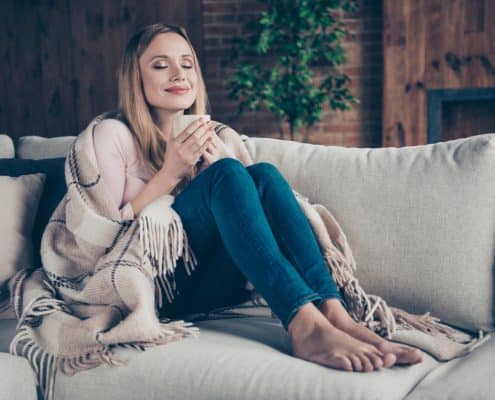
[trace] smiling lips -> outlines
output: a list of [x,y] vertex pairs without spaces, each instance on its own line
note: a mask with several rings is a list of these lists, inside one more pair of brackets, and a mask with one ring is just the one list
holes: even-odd
[[174,87],[167,88],[166,91],[175,94],[184,94],[188,92],[190,88],[186,87],[178,86],[172,86]]

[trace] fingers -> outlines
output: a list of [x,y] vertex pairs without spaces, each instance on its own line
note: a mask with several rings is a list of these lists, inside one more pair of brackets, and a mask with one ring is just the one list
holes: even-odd
[[204,144],[197,149],[194,153],[194,163],[198,161],[201,156],[205,156],[206,150],[210,144],[211,139],[207,138]]
[[194,136],[197,140],[203,135],[211,124],[211,122],[203,117],[194,121],[184,129],[184,131],[179,134],[176,138],[182,143],[187,141]]
[[[203,135],[198,138],[191,139],[182,144],[185,157],[192,165],[196,163],[206,150],[211,143],[212,137],[207,133],[203,133]],[[195,133],[193,136],[197,134]]]

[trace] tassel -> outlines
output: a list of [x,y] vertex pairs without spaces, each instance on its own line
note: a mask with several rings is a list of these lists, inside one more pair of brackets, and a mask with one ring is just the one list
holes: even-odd
[[15,274],[11,279],[9,283],[11,295],[11,303],[17,318],[20,318],[22,311],[22,290],[25,279],[29,276],[28,270],[24,269]]
[[[147,258],[151,266],[157,290],[157,303],[161,309],[163,306],[163,300],[165,296],[170,304],[174,297],[171,283],[169,281],[169,277],[174,275],[177,260],[182,256],[187,274],[191,276],[192,270],[197,266],[197,260],[192,250],[189,246],[187,236],[184,230],[179,216],[174,212],[158,208],[160,204],[151,203],[141,214],[139,218],[139,231],[141,248],[143,257]],[[161,206],[163,207],[170,207],[168,203]],[[167,212],[169,212],[170,218],[166,219]],[[162,199],[161,202],[166,201]]]
[[[422,315],[411,314],[396,308],[392,308],[395,317],[398,323],[406,329],[416,329],[422,332],[432,335],[444,335],[451,340],[458,343],[464,343],[465,341],[460,336],[458,330],[442,323],[441,323],[439,318],[432,317],[429,312]],[[479,338],[483,338],[483,331],[478,331]]]
[[9,307],[10,305],[9,301],[9,297],[3,299],[0,304],[0,312],[2,312],[6,311]]
[[55,382],[56,369],[54,366],[55,355],[49,353],[43,350],[34,339],[31,328],[26,325],[19,329],[10,345],[10,353],[13,355],[26,357],[35,373],[37,386],[40,387],[46,400],[53,400],[54,380]]
[[[112,353],[110,347],[104,346],[103,349],[89,353],[67,357],[65,356],[58,356],[45,350],[35,341],[33,329],[25,325],[19,329],[10,345],[10,354],[25,357],[29,362],[35,373],[36,381],[37,386],[42,390],[45,400],[54,400],[54,385],[57,372],[60,371],[66,375],[70,376],[80,371],[96,367],[104,363],[110,366],[121,366],[127,363]],[[144,349],[139,345],[129,345],[125,347],[141,351]]]
[[20,317],[19,317],[16,329],[25,324],[30,324],[31,321],[37,318],[49,315],[57,311],[62,311],[71,314],[71,310],[67,307],[63,301],[58,299],[52,298],[47,298],[45,294],[39,296],[32,299],[24,309]]

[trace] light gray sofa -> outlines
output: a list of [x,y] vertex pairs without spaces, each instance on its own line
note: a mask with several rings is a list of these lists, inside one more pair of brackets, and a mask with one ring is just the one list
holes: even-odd
[[[448,322],[469,330],[477,329],[492,330],[495,308],[493,261],[495,237],[495,134],[426,146],[374,149],[327,147],[270,139],[243,137],[255,161],[266,161],[276,164],[295,189],[309,197],[310,201],[324,204],[338,219],[347,235],[358,265],[357,275],[366,291],[381,295],[391,304],[419,314],[428,311]],[[131,350],[122,350],[121,355],[129,361],[127,366],[116,368],[103,366],[68,377],[59,373],[56,380],[55,398],[76,400],[187,399],[248,399],[252,400],[305,399],[421,400],[428,399],[494,399],[495,336],[467,356],[443,364],[425,352],[423,362],[415,366],[384,369],[370,373],[352,373],[330,369],[292,357],[287,336],[278,320],[271,317],[269,308],[256,309],[238,309],[239,313],[196,322],[200,330],[200,337],[185,339],[139,353]],[[8,354],[8,347],[15,330],[15,320],[1,320],[0,325],[0,399],[37,399],[34,376],[26,360]],[[21,138],[15,147],[7,136],[0,134],[0,157],[45,158],[64,156],[74,137],[46,139],[32,136]]]

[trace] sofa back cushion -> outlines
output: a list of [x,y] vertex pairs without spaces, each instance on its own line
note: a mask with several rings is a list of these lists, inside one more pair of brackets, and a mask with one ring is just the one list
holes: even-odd
[[64,136],[51,138],[47,138],[39,136],[32,136],[24,136],[20,137],[16,146],[16,157],[24,159],[41,159],[65,157],[75,139],[75,136]]
[[34,224],[32,231],[33,252],[33,258],[32,262],[33,266],[41,266],[40,251],[41,237],[50,217],[58,204],[66,192],[66,187],[64,173],[64,158],[56,158],[54,159],[34,160],[12,159],[0,159],[0,175],[15,177],[29,174],[40,173],[44,174],[46,178]]
[[310,201],[323,204],[333,213],[344,229],[357,262],[357,277],[367,292],[381,295],[389,304],[417,313],[429,312],[451,324],[468,329],[494,329],[495,178],[495,134],[487,134],[442,143],[398,148],[347,148],[332,146],[321,146],[264,138],[251,138],[245,142],[254,160],[270,162],[278,166],[295,189],[309,197]]
[[9,136],[4,134],[0,134],[0,158],[13,158],[15,154],[14,149],[14,144],[12,140]]

